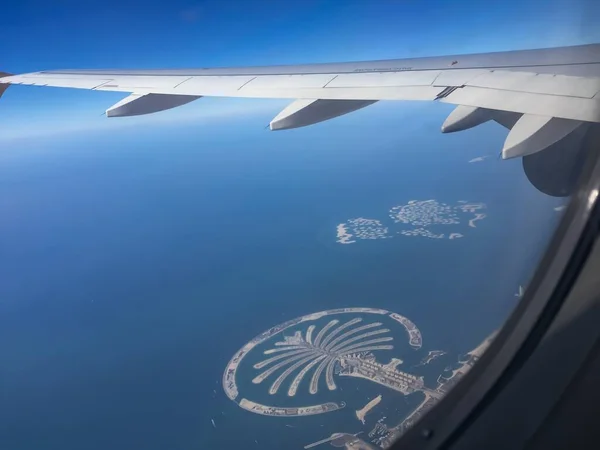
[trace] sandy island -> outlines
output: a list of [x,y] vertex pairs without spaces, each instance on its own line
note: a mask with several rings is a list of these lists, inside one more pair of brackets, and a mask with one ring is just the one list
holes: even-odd
[[372,400],[365,405],[362,409],[358,410],[356,410],[356,415],[359,421],[360,420],[364,425],[365,423],[365,417],[367,413],[377,405],[379,404],[382,398],[382,395],[380,394]]
[[348,244],[356,242],[355,240],[352,240],[353,235],[349,233],[345,225],[344,224],[341,224],[337,225],[337,238],[338,238],[337,242],[343,244]]
[[476,214],[474,218],[469,221],[469,226],[472,227],[476,227],[475,222],[475,221],[484,219],[486,216],[486,214]]

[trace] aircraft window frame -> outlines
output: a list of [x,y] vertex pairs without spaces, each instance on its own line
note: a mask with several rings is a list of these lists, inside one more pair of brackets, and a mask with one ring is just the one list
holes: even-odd
[[446,448],[453,444],[483,410],[484,410],[516,373],[536,348],[549,328],[578,277],[592,249],[600,224],[600,145],[600,125],[590,131],[594,138],[594,146],[585,159],[584,167],[578,185],[523,297],[481,358],[456,386],[433,408],[411,428],[406,431],[392,446],[393,450]]

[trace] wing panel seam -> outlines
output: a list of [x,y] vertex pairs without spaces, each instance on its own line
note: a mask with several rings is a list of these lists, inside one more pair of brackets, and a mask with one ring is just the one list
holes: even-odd
[[248,80],[241,85],[237,90],[239,91],[240,90],[248,84],[258,78],[259,77],[255,76],[254,77],[249,80]]
[[545,92],[520,91],[512,89],[507,89],[492,87],[480,86],[466,85],[462,87],[473,88],[491,91],[508,92],[519,94],[528,94],[544,96],[548,96],[560,98],[570,98],[586,100],[594,100],[598,94],[598,93],[593,97],[580,96],[574,95],[569,95],[557,94]]
[[109,83],[115,81],[113,80],[106,80],[90,89],[95,90],[108,84]]
[[194,77],[192,76],[191,76],[187,78],[179,83],[177,83],[174,87],[173,85],[173,89],[177,88],[178,87],[182,84],[188,81]]
[[337,73],[335,76],[334,76],[321,87],[324,88],[325,88],[339,76]]

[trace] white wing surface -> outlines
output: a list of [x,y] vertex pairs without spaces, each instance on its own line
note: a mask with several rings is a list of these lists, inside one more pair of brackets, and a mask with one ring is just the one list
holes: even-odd
[[205,96],[295,99],[271,123],[271,130],[282,130],[310,125],[360,109],[380,100],[430,100],[458,105],[442,125],[442,132],[452,132],[467,129],[493,119],[510,130],[502,152],[504,159],[535,153],[557,142],[586,124],[600,122],[600,44],[532,50],[350,63],[262,67],[161,70],[54,70],[15,75],[0,73],[0,96],[9,84],[63,87],[105,91],[118,91],[132,94],[106,110],[107,117],[148,114],[182,105]]

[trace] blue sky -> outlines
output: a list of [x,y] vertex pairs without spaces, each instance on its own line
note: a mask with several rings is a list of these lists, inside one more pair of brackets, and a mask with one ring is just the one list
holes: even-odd
[[[184,0],[129,2],[105,1],[93,4],[76,0],[23,0],[5,5],[0,16],[1,70],[18,73],[48,69],[75,68],[153,68],[231,66],[393,58],[570,45],[600,41],[600,34],[592,20],[600,11],[600,5],[594,0],[506,0],[502,2],[393,0],[363,1],[342,0],[262,1],[217,0],[199,1]],[[203,100],[175,110],[144,118],[108,120],[99,116],[107,107],[122,98],[124,94],[88,92],[77,90],[15,86],[8,90],[0,103],[0,139],[34,133],[43,134],[97,127],[118,127],[146,121],[169,121],[185,115],[196,119],[251,111],[277,110],[283,103],[248,100]]]

